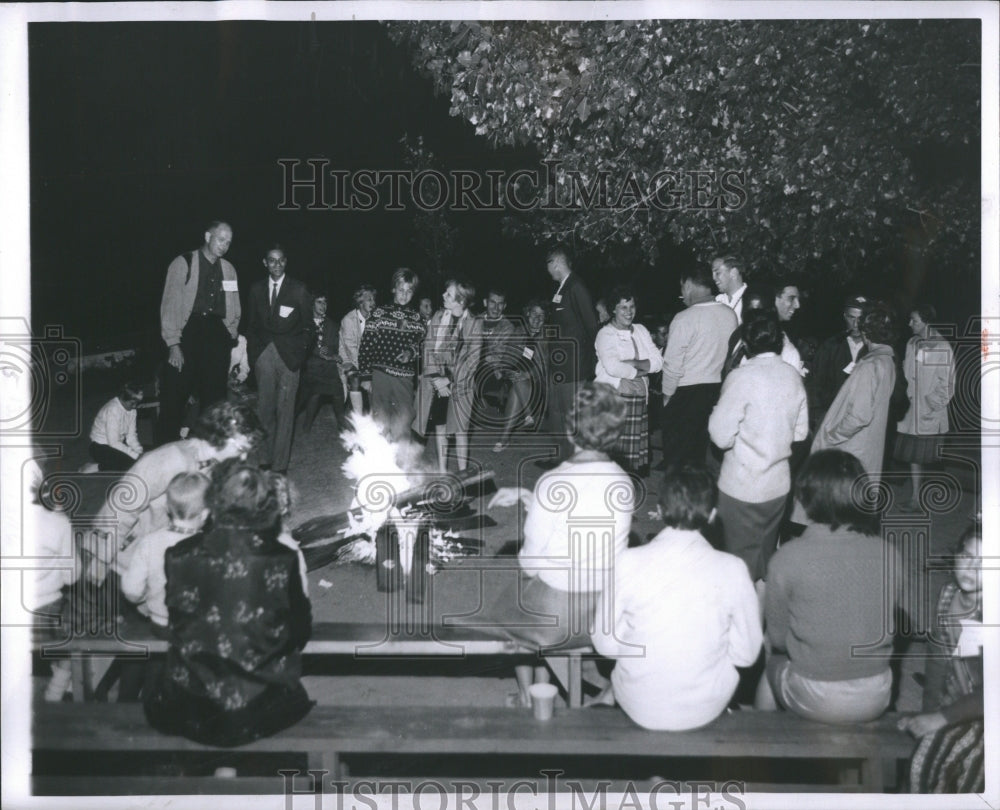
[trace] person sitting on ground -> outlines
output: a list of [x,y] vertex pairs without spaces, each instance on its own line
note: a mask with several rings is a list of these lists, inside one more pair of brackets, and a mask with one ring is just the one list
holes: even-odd
[[547,388],[546,359],[542,341],[542,331],[546,316],[544,303],[539,299],[530,299],[522,310],[522,321],[515,326],[515,331],[508,344],[508,357],[510,389],[506,402],[500,436],[493,448],[493,452],[500,452],[508,446],[513,431],[518,427],[532,428],[540,418],[545,408],[545,396]]
[[207,745],[236,746],[273,734],[300,721],[314,706],[301,683],[301,652],[311,634],[311,606],[302,589],[299,557],[277,539],[281,529],[281,503],[277,489],[278,474],[261,470],[238,459],[228,459],[213,469],[207,500],[212,512],[212,529],[181,541],[166,551],[165,566],[170,645],[164,670],[143,702],[147,721],[165,734],[177,734]]
[[959,793],[984,791],[984,691],[982,645],[982,530],[978,522],[964,531],[958,542],[954,557],[953,579],[943,586],[938,599],[935,621],[931,633],[930,653],[926,662],[922,713],[900,719],[898,727],[921,739],[911,762],[911,791]]
[[99,471],[126,471],[143,454],[143,448],[137,437],[136,410],[144,397],[143,389],[139,385],[130,382],[125,384],[118,393],[101,408],[94,421],[90,433],[90,455],[98,465]]
[[[128,471],[119,486],[111,488],[95,522],[99,526],[113,525],[113,529],[95,537],[93,547],[89,549],[93,558],[89,564],[88,578],[97,583],[103,582],[108,565],[121,574],[127,569],[133,540],[169,525],[166,491],[171,480],[179,473],[205,471],[218,461],[238,456],[245,457],[264,434],[253,407],[220,402],[203,413],[195,428],[193,437],[169,443],[144,454]],[[130,499],[126,495],[133,489],[139,489],[139,495]]]
[[[587,646],[597,598],[613,576],[615,560],[627,546],[635,497],[632,481],[608,454],[617,441],[625,421],[625,404],[610,385],[595,382],[582,384],[576,395],[567,433],[574,446],[572,456],[538,480],[534,492],[518,487],[501,487],[490,502],[489,508],[525,504],[524,541],[518,555],[520,567],[518,579],[508,583],[488,614],[493,626],[505,637],[541,648]],[[529,704],[528,691],[532,677],[531,666],[519,666],[517,674],[522,703]],[[540,666],[534,675],[547,681],[547,672]],[[555,616],[557,620],[539,623],[539,616]],[[560,671],[555,674],[565,685],[567,673]]]
[[137,605],[139,612],[151,619],[156,635],[161,628],[164,635],[169,622],[165,600],[165,587],[164,559],[167,549],[184,539],[200,531],[210,514],[205,502],[209,481],[207,476],[199,472],[178,473],[171,481],[166,492],[166,504],[169,521],[168,526],[139,538],[135,543],[129,564],[121,580],[121,589],[126,598]]
[[903,571],[900,553],[880,535],[878,514],[859,507],[858,484],[866,475],[859,459],[839,449],[815,452],[806,461],[795,485],[796,512],[792,518],[806,523],[804,534],[777,549],[769,564],[765,597],[765,625],[769,647],[765,678],[760,680],[756,708],[771,709],[778,705],[810,720],[834,724],[862,722],[878,718],[889,706],[892,687],[891,658],[896,608],[899,603]]
[[666,527],[645,545],[623,551],[615,561],[614,590],[604,590],[595,615],[613,617],[610,633],[600,628],[590,636],[597,652],[618,659],[611,677],[611,686],[597,702],[616,703],[639,725],[651,729],[679,731],[698,727],[713,721],[727,706],[740,680],[736,667],[747,667],[755,661],[763,644],[759,605],[746,565],[736,556],[714,549],[703,535],[714,515],[714,486],[707,471],[690,465],[667,472],[657,510]]

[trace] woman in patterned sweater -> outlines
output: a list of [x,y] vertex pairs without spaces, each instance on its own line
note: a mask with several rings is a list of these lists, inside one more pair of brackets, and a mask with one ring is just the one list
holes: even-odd
[[282,507],[278,475],[263,471],[232,458],[214,468],[207,499],[212,512],[214,528],[181,541],[165,553],[170,646],[163,674],[145,700],[146,718],[155,728],[209,745],[236,746],[275,733],[303,719],[313,705],[300,682],[301,652],[311,634],[311,607],[303,589],[298,555],[279,540]]

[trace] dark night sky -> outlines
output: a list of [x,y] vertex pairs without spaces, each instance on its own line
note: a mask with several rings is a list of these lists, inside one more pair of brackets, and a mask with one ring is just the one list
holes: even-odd
[[[207,222],[225,218],[236,233],[229,257],[239,272],[242,292],[265,273],[259,261],[271,242],[281,242],[290,256],[289,273],[331,294],[333,315],[350,308],[350,293],[362,280],[377,284],[384,299],[391,270],[403,264],[422,271],[425,260],[412,242],[412,212],[277,211],[284,192],[279,158],[328,158],[336,169],[404,169],[400,137],[422,135],[444,168],[539,168],[532,150],[492,150],[467,122],[448,116],[449,100],[433,95],[429,80],[414,73],[404,52],[392,43],[379,22],[236,22],[130,23],[32,23],[29,28],[32,296],[35,328],[54,323],[88,343],[133,332],[149,347],[158,343],[158,308],[166,265],[177,254],[198,247]],[[458,248],[447,270],[470,277],[480,288],[498,279],[511,291],[511,314],[526,297],[551,292],[541,249],[501,235],[501,214],[457,214]],[[619,267],[614,275],[585,259],[579,265],[596,298],[612,280],[632,280],[639,294],[640,315],[677,306],[674,270],[684,256],[667,244],[658,265]],[[793,326],[820,333],[839,329],[839,307],[829,307],[831,290],[817,290]],[[979,309],[966,290],[943,290],[942,315],[961,320]],[[438,301],[440,289],[421,289]]]
[[[177,253],[198,247],[205,224],[216,217],[231,222],[236,236],[228,257],[237,266],[243,291],[265,272],[259,261],[271,242],[282,242],[290,256],[289,273],[331,293],[348,309],[350,291],[364,279],[384,289],[393,268],[404,264],[419,270],[423,259],[411,243],[410,213],[280,212],[284,178],[277,159],[327,157],[335,168],[405,168],[400,137],[423,135],[430,149],[452,166],[472,168],[534,165],[531,152],[495,152],[464,122],[448,116],[448,100],[432,95],[429,81],[417,75],[378,23],[234,23],[132,23],[32,24],[29,35],[33,296],[36,323],[64,323],[68,332],[87,339],[134,331],[157,331],[159,298],[166,266]],[[459,250],[451,268],[483,285],[491,278],[524,278],[512,291],[515,299],[549,289],[538,249],[500,237],[501,215],[480,213],[460,218]],[[511,271],[527,263],[534,271]]]

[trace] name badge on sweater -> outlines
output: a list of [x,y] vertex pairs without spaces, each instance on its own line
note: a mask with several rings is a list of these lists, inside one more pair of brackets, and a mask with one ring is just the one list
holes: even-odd
[[294,310],[294,307],[290,306],[281,305],[279,308],[279,316],[282,318],[286,318],[290,316]]
[[561,303],[562,299],[562,298],[561,294],[557,293],[553,295],[552,302],[556,304],[557,304]]
[[238,280],[233,280],[223,279],[222,283],[222,287],[224,292],[238,292]]

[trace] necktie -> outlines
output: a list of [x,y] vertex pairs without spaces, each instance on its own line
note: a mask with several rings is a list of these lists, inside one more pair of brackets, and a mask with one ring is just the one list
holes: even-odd
[[277,293],[277,282],[272,282],[271,288],[270,305],[273,309]]

